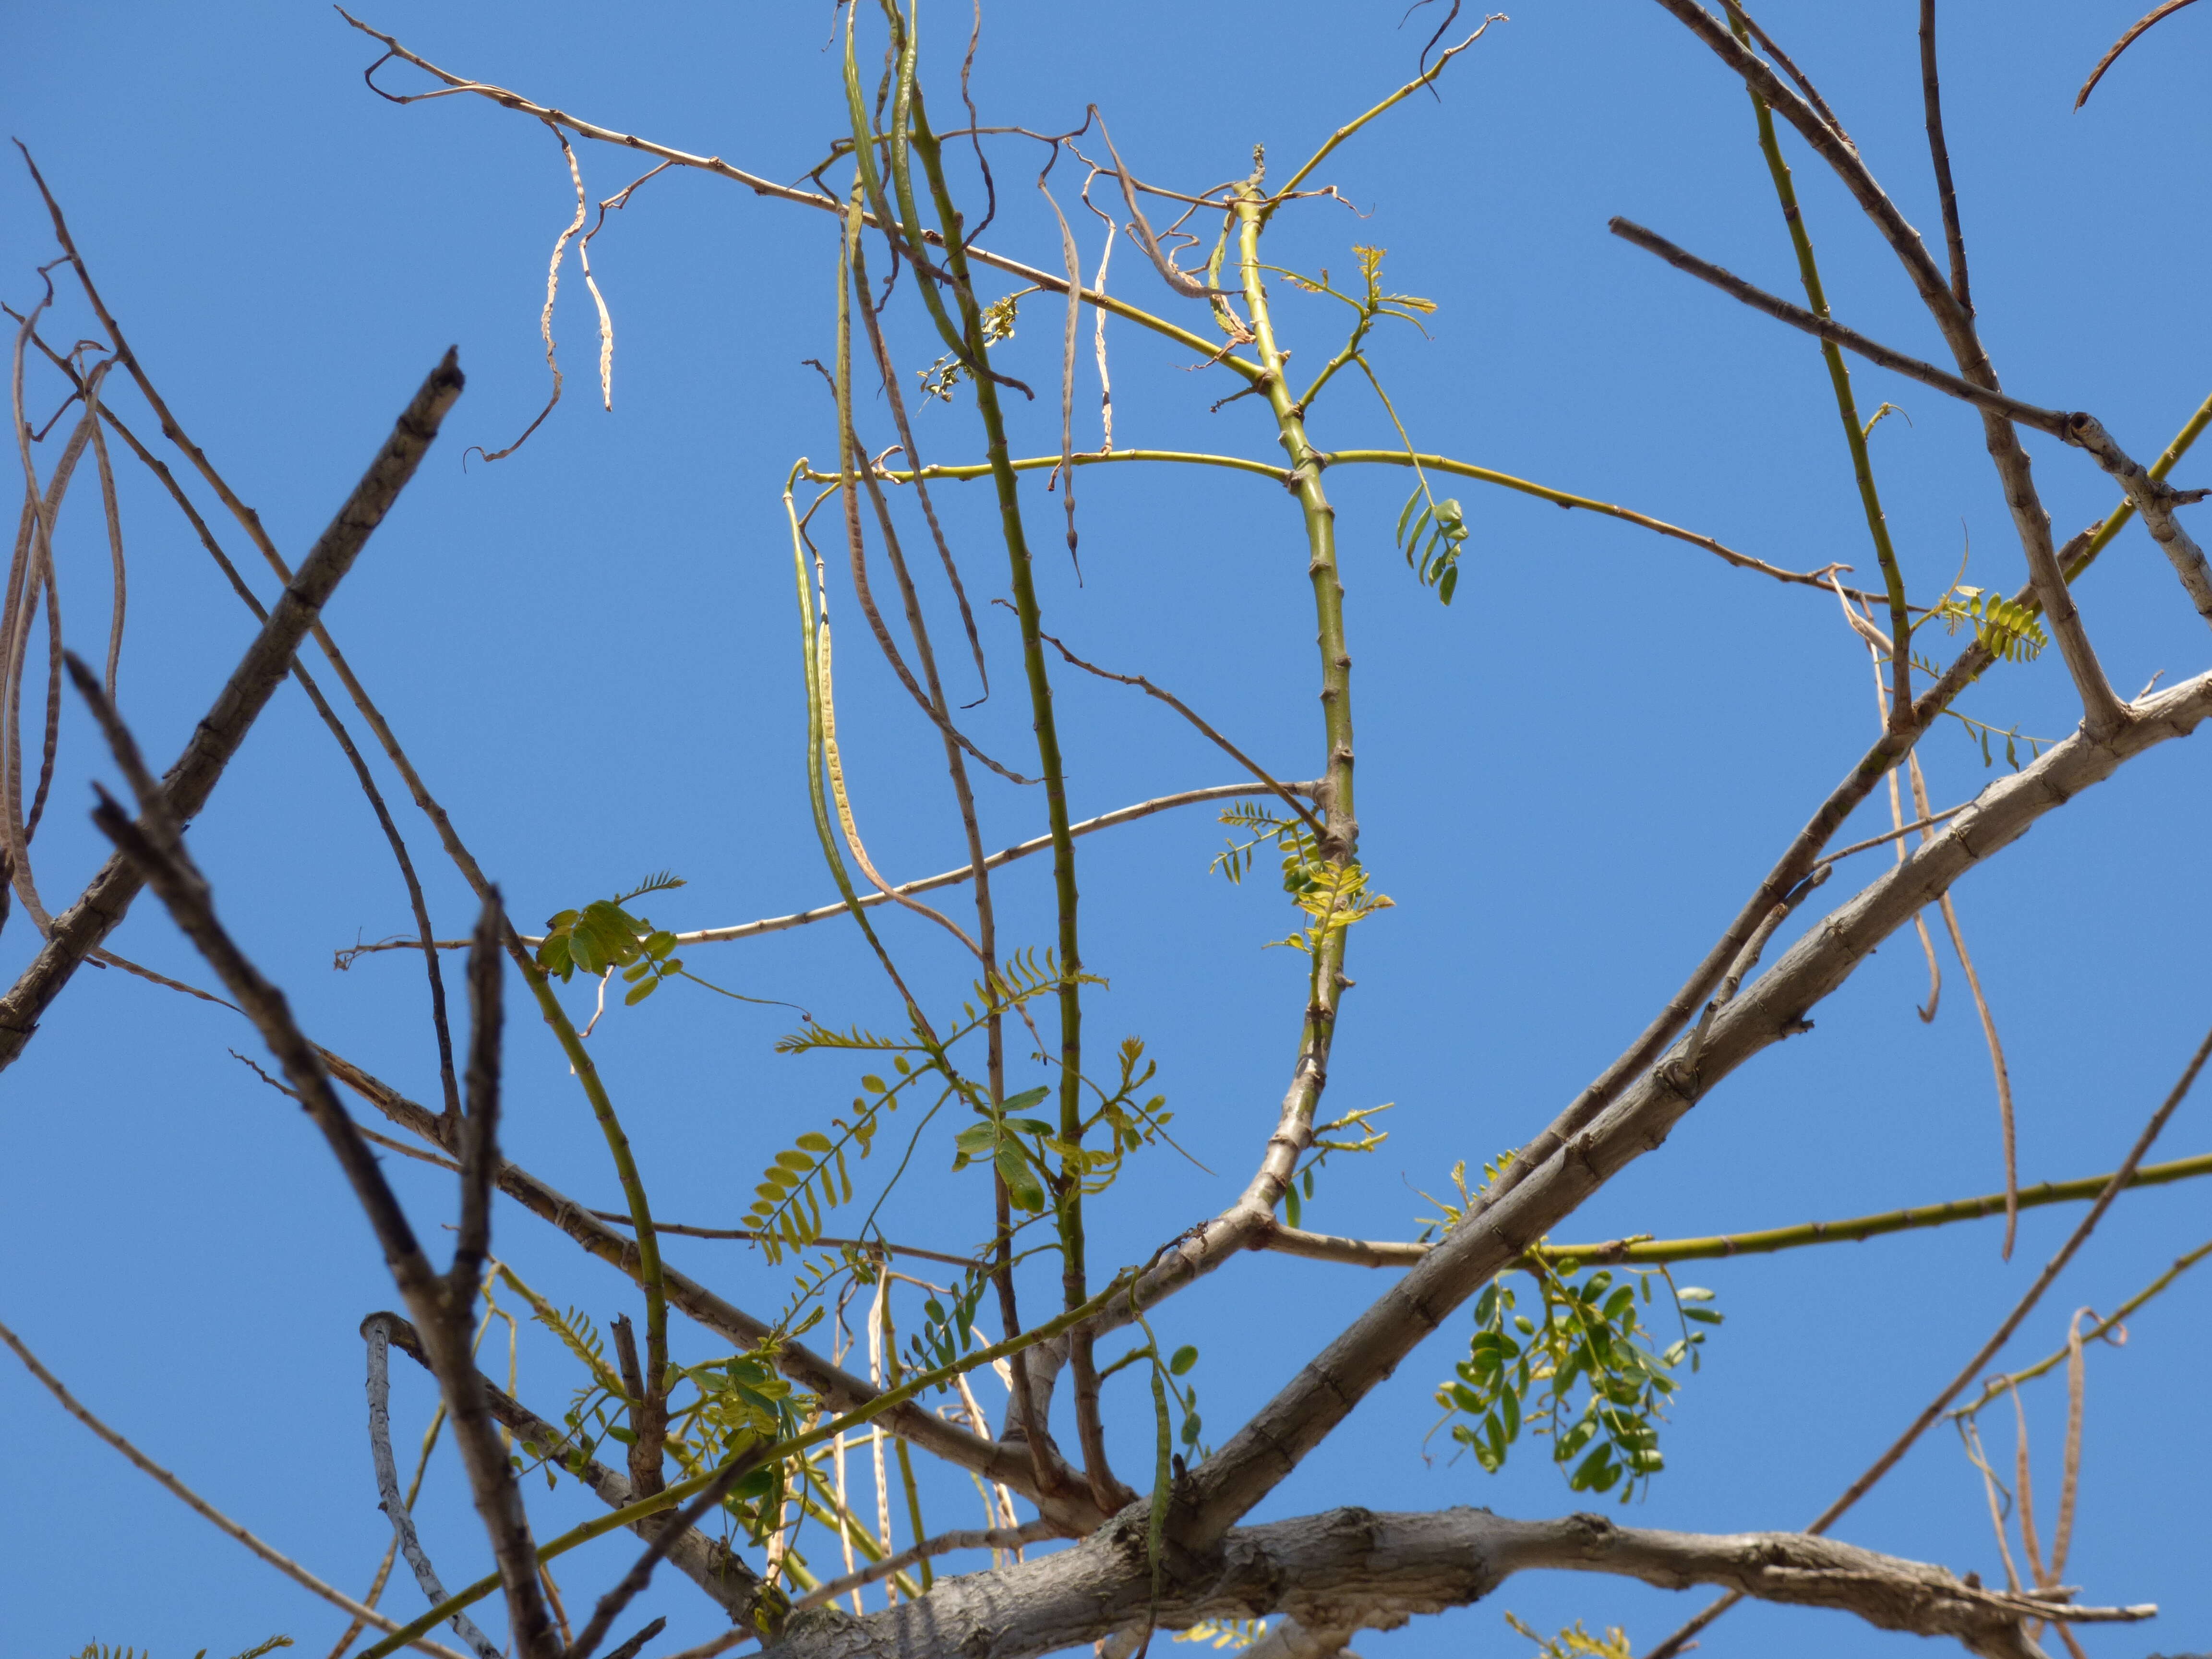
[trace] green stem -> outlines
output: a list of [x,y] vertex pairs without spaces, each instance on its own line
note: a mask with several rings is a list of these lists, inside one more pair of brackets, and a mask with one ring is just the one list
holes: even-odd
[[[906,1439],[894,1437],[893,1448],[915,1543],[920,1543],[930,1535],[925,1525],[918,1486]],[[890,1316],[889,1301],[886,1297],[882,1339],[885,1381],[896,1387],[901,1374]],[[919,1563],[921,1592],[926,1593],[933,1584],[934,1575],[930,1559],[925,1555]],[[915,1599],[909,1586],[908,1599]]]
[[[1844,1220],[1817,1222],[1761,1231],[1683,1239],[1541,1247],[1534,1255],[1547,1261],[1661,1263],[1771,1253],[1817,1244],[1849,1242],[2005,1213],[2005,1194],[1993,1194]],[[2108,1174],[2020,1188],[2016,1202],[2020,1209],[2094,1199],[2112,1179]],[[2212,1153],[2137,1169],[2129,1187],[2161,1185],[2212,1174]]]
[[[1265,378],[1261,383],[1289,462],[1305,530],[1309,577],[1316,617],[1327,763],[1317,800],[1325,818],[1319,854],[1342,870],[1357,863],[1358,831],[1354,794],[1354,748],[1350,678],[1352,664],[1344,627],[1343,592],[1334,538],[1334,512],[1320,482],[1326,460],[1308,439],[1303,411],[1290,392],[1261,273],[1258,246],[1267,220],[1258,167],[1231,204],[1237,227],[1241,284]],[[1279,1134],[1308,1133],[1326,1082],[1327,1068],[1341,994],[1351,984],[1343,971],[1347,927],[1323,927],[1313,945],[1313,968],[1291,1090]]]
[[524,975],[548,1025],[553,1030],[589,1101],[610,1151],[630,1216],[639,1262],[637,1279],[646,1299],[647,1352],[645,1385],[653,1395],[659,1395],[668,1364],[666,1300],[661,1259],[645,1188],[627,1137],[592,1060],[556,995],[549,975],[525,954],[519,958]]
[[1466,40],[1447,49],[1431,69],[1334,132],[1293,175],[1275,196],[1264,203],[1261,214],[1262,224],[1334,149],[1364,126],[1417,91],[1431,85],[1440,76],[1452,58],[1485,33],[1491,19],[1486,18]]
[[[1911,622],[1905,586],[1871,468],[1865,428],[1860,424],[1850,373],[1838,347],[1826,339],[1821,343],[1869,530],[1883,577],[1890,610],[1892,689],[1890,724],[1893,730],[1908,729],[1913,718],[1909,645]],[[1750,92],[1760,144],[1796,254],[1809,309],[1826,320],[1831,314],[1815,258],[1796,193],[1791,173],[1780,150],[1770,106],[1756,89]],[[1731,25],[1739,40],[1748,42],[1741,15],[1731,13]]]
[[[973,382],[1000,507],[1052,838],[1058,930],[1060,1040],[1060,1139],[1073,1148],[1082,1138],[1080,956],[1078,917],[1079,893],[1061,753],[1042,636],[1041,615],[996,381],[989,373],[980,308],[974,294],[962,240],[962,220],[947,188],[939,145],[928,125],[921,94],[911,96],[912,143],[924,169],[945,241],[945,257],[964,329],[962,344],[976,367]],[[1079,1170],[1063,1168],[1057,1200],[1062,1246],[1064,1304],[1071,1307],[1085,1300],[1085,1266]]]
[[[1291,395],[1260,270],[1259,241],[1265,221],[1265,198],[1256,183],[1245,185],[1236,201],[1243,288],[1265,377],[1262,388],[1276,422],[1279,438],[1291,463],[1292,488],[1298,500],[1306,531],[1309,577],[1316,605],[1328,758],[1324,807],[1328,833],[1322,852],[1334,862],[1346,866],[1356,860],[1358,832],[1353,799],[1353,738],[1348,654],[1343,621],[1343,591],[1336,555],[1334,509],[1320,483],[1326,458],[1310,442],[1301,410]],[[1335,948],[1340,957],[1340,930]]]
[[[1291,480],[1288,468],[1243,458],[1196,453],[1146,449],[1118,449],[1105,453],[1076,453],[1071,459],[1075,466],[1138,461],[1200,465],[1255,473],[1286,485]],[[992,464],[926,465],[918,474],[923,480],[973,481],[994,475]],[[1056,455],[1010,459],[1008,465],[1016,472],[1054,469],[1061,465],[1061,457]],[[917,475],[914,471],[884,468],[876,476],[892,483],[911,483]],[[816,483],[837,483],[838,476],[807,468],[801,476]]]
[[[1089,1301],[1026,1333],[968,1355],[949,1365],[918,1374],[858,1408],[788,1440],[742,1455],[757,1467],[786,1459],[867,1422],[961,1374],[1006,1358],[1055,1336],[1079,1321],[1105,1309],[1134,1278],[1125,1272]],[[722,1471],[719,1465],[576,1527],[538,1547],[537,1560],[548,1561],[599,1536],[679,1504],[705,1489]],[[501,1587],[495,1573],[465,1588],[363,1653],[359,1659],[382,1659]]]
[[[1631,509],[1436,453],[1401,450],[1348,449],[1314,453],[1315,461],[1322,467],[1362,465],[1396,465],[1468,478],[1516,491],[1568,509],[1580,509],[1617,519],[1712,553],[1732,564],[1797,583],[1825,586],[1817,574],[1790,571],[1741,553],[1707,536]],[[1213,466],[1258,475],[1289,486],[1296,482],[1290,468],[1239,457],[1163,450],[1118,450],[1107,453],[1077,454],[1072,459],[1077,466],[1134,461]],[[970,481],[994,475],[993,465],[985,464],[931,465],[921,469],[922,478]],[[1051,470],[1061,465],[1058,455],[1011,459],[1007,464],[1014,472]],[[801,475],[816,483],[836,483],[838,477],[808,468]],[[911,482],[915,473],[886,468],[880,476],[901,483]]]

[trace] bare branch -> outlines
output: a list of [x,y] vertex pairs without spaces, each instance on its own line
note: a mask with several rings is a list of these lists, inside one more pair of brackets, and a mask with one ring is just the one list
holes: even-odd
[[[468,1350],[471,1307],[432,1270],[374,1158],[337,1102],[318,1051],[295,1024],[284,996],[245,957],[216,918],[207,884],[177,838],[173,784],[155,785],[125,736],[115,747],[140,796],[143,817],[135,823],[102,791],[93,820],[157,895],[267,1042],[305,1110],[325,1136],[380,1241],[393,1279],[431,1336],[442,1389],[479,1512],[500,1569],[516,1646],[523,1659],[550,1659],[557,1649],[536,1571],[535,1555],[513,1473],[485,1413]],[[77,686],[107,730],[119,732],[119,724],[92,676],[78,664]],[[490,1112],[477,1129],[484,1158],[494,1158]]]
[[2212,626],[2212,571],[2201,548],[2174,518],[2173,507],[2205,499],[2205,490],[2176,491],[2121,450],[2098,421],[2086,412],[2069,416],[2069,441],[2088,451],[2108,474],[2118,482],[2174,569],[2198,615]]
[[1942,216],[1950,268],[1950,289],[1961,310],[1971,316],[1973,313],[1965,248],[1942,112],[1940,76],[1936,46],[1936,0],[1921,0],[1918,33],[1923,95],[1924,124]]
[[[1530,1249],[1520,1260],[1559,1264],[1668,1263],[1755,1255],[1837,1243],[1855,1243],[1893,1233],[2005,1215],[2015,1196],[2020,1209],[2095,1200],[2114,1177],[2111,1173],[2060,1182],[2045,1182],[2010,1194],[1996,1193],[1838,1220],[1814,1222],[1762,1231],[1672,1239],[1641,1237],[1587,1243],[1545,1244]],[[1359,1240],[1277,1226],[1266,1233],[1259,1247],[1286,1255],[1369,1267],[1409,1267],[1438,1247],[1433,1242]],[[2136,1169],[2124,1182],[2128,1188],[2161,1185],[2212,1175],[2212,1153]]]
[[[394,1316],[372,1314],[362,1323],[368,1366],[367,1386],[371,1444],[381,1508],[393,1528],[395,1547],[409,1565],[425,1598],[434,1604],[446,1600],[448,1592],[421,1544],[408,1506],[400,1492],[389,1431],[388,1321]],[[464,1612],[456,1612],[451,1621],[455,1634],[482,1659],[501,1659],[501,1651]]]
[[1040,635],[1073,665],[1097,677],[1141,689],[1181,714],[1195,729],[1253,774],[1254,777],[1289,806],[1320,841],[1326,838],[1326,829],[1298,797],[1299,787],[1282,784],[1180,699],[1143,676],[1125,675],[1097,666],[1075,655],[1060,640],[1048,633]]
[[2069,442],[2075,441],[2071,415],[2028,404],[1975,383],[1883,345],[1849,328],[1766,292],[1630,220],[1617,216],[1607,222],[1612,234],[1650,252],[1750,307],[1802,331],[2005,419],[2027,425]]

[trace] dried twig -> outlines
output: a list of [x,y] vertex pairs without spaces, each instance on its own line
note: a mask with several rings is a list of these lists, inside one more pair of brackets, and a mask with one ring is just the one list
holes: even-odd
[[[355,1620],[388,1632],[402,1628],[398,1622],[343,1594],[310,1572],[214,1507],[76,1401],[65,1386],[37,1358],[12,1330],[0,1324],[0,1339],[70,1413],[134,1465],[204,1518],[302,1587],[349,1613]],[[463,1659],[453,1650],[428,1639],[416,1639],[409,1645],[441,1659]]]

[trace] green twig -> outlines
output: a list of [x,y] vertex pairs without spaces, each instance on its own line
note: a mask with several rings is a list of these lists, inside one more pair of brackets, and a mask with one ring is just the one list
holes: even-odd
[[1431,85],[1442,74],[1450,60],[1481,37],[1492,21],[1505,21],[1502,15],[1490,15],[1466,39],[1446,49],[1433,67],[1334,132],[1272,198],[1265,200],[1260,214],[1262,225],[1335,149],[1375,119],[1417,91]]
[[[1812,1223],[1760,1231],[1691,1238],[1543,1247],[1536,1253],[1547,1261],[1660,1263],[1770,1253],[1810,1245],[1857,1241],[1889,1234],[2004,1213],[2006,1197],[2001,1193],[1888,1212],[1850,1219]],[[2021,1188],[2017,1195],[2019,1209],[2094,1199],[2112,1177],[2107,1174]],[[2161,1185],[2212,1174],[2212,1153],[2137,1169],[2129,1188]]]
[[[1870,537],[1884,580],[1891,620],[1891,728],[1908,729],[1913,718],[1909,649],[1911,621],[1904,583],[1871,468],[1866,434],[1857,414],[1850,376],[1841,351],[1832,341],[1822,339],[1821,346]],[[1759,140],[1796,258],[1808,307],[1823,320],[1831,316],[1818,266],[1795,190],[1791,172],[1781,152],[1769,104],[1754,88],[1747,91],[1755,113]],[[1731,26],[1740,41],[1748,42],[1742,16],[1732,11]]]
[[[2212,1254],[2212,1241],[2179,1258],[2153,1282],[2081,1336],[2082,1345],[2100,1339],[2170,1286],[2184,1272]],[[1953,1418],[1971,1418],[1997,1395],[2046,1373],[2065,1360],[2072,1349],[2069,1344],[2022,1370],[1990,1381],[1977,1400],[1948,1413]]]

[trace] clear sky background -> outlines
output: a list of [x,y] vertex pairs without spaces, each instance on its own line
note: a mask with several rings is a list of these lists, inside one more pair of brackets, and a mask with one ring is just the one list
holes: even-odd
[[[319,532],[417,383],[457,342],[470,386],[417,479],[328,613],[333,628],[523,925],[669,866],[691,884],[645,907],[672,927],[741,921],[824,902],[801,789],[803,701],[779,500],[797,455],[835,452],[827,399],[804,360],[831,346],[833,226],[696,173],[653,180],[592,246],[617,332],[612,416],[591,388],[592,314],[573,276],[556,319],[568,397],[518,455],[489,465],[538,409],[547,381],[536,320],[572,187],[544,127],[471,98],[402,109],[361,83],[377,48],[318,4],[11,6],[0,64],[7,131],[31,146],[157,383],[295,557]],[[1875,729],[1866,660],[1830,600],[1680,544],[1468,483],[1474,529],[1455,605],[1417,587],[1392,544],[1397,471],[1329,477],[1339,509],[1359,726],[1364,854],[1396,910],[1360,927],[1328,1101],[1393,1102],[1391,1139],[1326,1171],[1309,1223],[1339,1233],[1407,1237],[1457,1159],[1474,1165],[1536,1131],[1646,1023]],[[1389,247],[1390,286],[1437,299],[1431,334],[1380,337],[1374,356],[1416,441],[1653,514],[1796,568],[1851,561],[1874,574],[1816,349],[1605,234],[1619,213],[1793,292],[1795,273],[1740,85],[1644,0],[1532,3],[1327,168],[1349,203],[1286,213],[1269,246],[1285,263],[1352,271],[1354,243]],[[394,1303],[366,1227],[299,1114],[226,1051],[259,1054],[234,1017],[109,972],[77,975],[0,1094],[0,1313],[96,1409],[216,1504],[355,1594],[387,1537],[362,1434],[358,1322]],[[2203,301],[2212,7],[2173,19],[2126,58],[2083,113],[2072,93],[2139,0],[1955,3],[1943,18],[1947,109],[1984,335],[2008,387],[2098,414],[2134,453],[2152,456],[2212,387]],[[2056,815],[1958,890],[2019,1092],[2022,1180],[2112,1169],[2210,1019],[2202,739],[2155,752]],[[1727,1264],[1685,1275],[1714,1288],[1727,1322],[1664,1441],[1669,1468],[1620,1519],[1695,1531],[1797,1527],[1826,1505],[1956,1370],[2074,1224],[2078,1208],[2024,1218],[2009,1266],[1996,1223]],[[1765,1055],[1571,1224],[1575,1237],[1704,1234],[1988,1192],[2001,1183],[1989,1062],[1955,963],[1924,1028],[1919,952],[1899,935],[1817,1015],[1817,1030]],[[1093,1210],[1092,1255],[1107,1269],[1145,1256],[1240,1187],[1273,1121],[1296,1036],[1302,963],[1261,947],[1289,912],[1265,878],[1233,890],[1206,870],[1221,835],[1201,809],[1082,843],[1086,957],[1112,992],[1093,999],[1100,1041],[1141,1032],[1205,1173],[1161,1152]],[[1105,111],[1131,167],[1192,189],[1247,171],[1263,142],[1278,174],[1409,74],[1435,7],[1400,27],[1396,4],[1018,5],[991,11],[974,85],[987,120],[1053,131]],[[1083,584],[1058,544],[1058,501],[1025,484],[1048,623],[1074,650],[1174,688],[1285,777],[1318,770],[1304,550],[1292,505],[1266,481],[1225,472],[1095,468],[1080,476]],[[0,1364],[0,1643],[11,1656],[73,1655],[87,1640],[224,1655],[281,1630],[326,1651],[340,1621],[95,1443],[12,1363]],[[371,1],[368,18],[450,68],[760,173],[792,178],[842,126],[828,8]],[[416,965],[403,954],[332,972],[332,952],[407,926],[404,892],[341,758],[295,690],[281,691],[194,831],[226,915],[309,1030],[423,1099],[437,1089]],[[2126,1349],[2092,1355],[2081,1523],[2068,1578],[2096,1601],[2159,1601],[2159,1625],[2083,1638],[2101,1658],[2212,1646],[2197,1408],[2212,1276],[2186,1281],[2135,1322]],[[778,1147],[844,1103],[858,1067],[773,1054],[789,1012],[665,991],[593,1039],[666,1218],[732,1225]],[[1480,1504],[1535,1517],[1583,1506],[1525,1442],[1500,1477],[1424,1437],[1431,1388],[1464,1347],[1463,1315],[1377,1391],[1261,1514]],[[131,627],[123,702],[153,755],[173,755],[250,636],[250,624],[181,522],[125,465]],[[1966,579],[2009,592],[2022,577],[1972,416],[1933,392],[1857,367],[1860,404],[1902,405],[1873,449],[1917,599]],[[1362,1270],[1255,1256],[1174,1301],[1163,1340],[1196,1342],[1208,1437],[1219,1443],[1380,1286]],[[1915,14],[1775,0],[1762,18],[1816,79],[1905,212],[1940,234],[1921,137]],[[963,862],[935,748],[864,639],[842,586],[843,734],[872,848],[909,877]],[[1078,814],[1232,781],[1228,763],[1165,711],[1122,688],[1061,677]],[[1624,1623],[1646,1647],[1704,1601],[1600,1577],[1518,1579],[1486,1602],[1357,1645],[1371,1658],[1522,1652],[1503,1608],[1543,1626]],[[1948,1429],[1934,1431],[1839,1534],[2001,1578],[1978,1480]],[[1207,412],[1235,388],[1116,325],[1116,439],[1275,459],[1254,400]],[[2084,585],[2081,602],[2114,681],[2197,671],[2207,645],[2162,560],[2131,528]],[[2212,1230],[2195,1186],[2130,1196],[2008,1356],[2039,1357],[2075,1307],[2111,1309]],[[1790,141],[1806,210],[1840,318],[1929,356],[1939,342],[1892,258],[1822,168]],[[699,953],[694,965],[753,995],[881,1023],[896,1012],[843,923]],[[617,1196],[585,1103],[531,1022],[511,1042],[509,1150],[562,1189],[604,1206]],[[50,904],[81,886],[101,852],[82,815],[107,769],[73,706],[37,869]],[[963,1249],[983,1234],[980,1182],[931,1147],[884,1215],[886,1231]],[[527,1215],[501,1209],[498,1247],[555,1297],[605,1318],[628,1288]],[[1992,673],[1962,706],[2001,726],[2057,737],[2076,716],[2057,655]],[[1708,1651],[1901,1652],[1839,1615],[1742,1609]],[[64,520],[62,593],[71,639],[96,651],[107,581],[91,484]],[[1032,300],[1006,366],[1043,391],[1017,415],[1018,446],[1055,449],[1058,319]],[[0,165],[0,291],[20,309],[53,254],[18,167]],[[981,743],[1018,757],[1028,740],[1003,611],[982,609],[995,695],[969,718]],[[749,1306],[772,1309],[789,1281],[740,1245],[682,1243],[671,1258]],[[2105,512],[2113,492],[2083,455],[2029,440],[2060,534]],[[988,243],[1044,265],[1052,224],[1016,140]],[[457,1469],[438,1465],[425,1535],[451,1583],[483,1570]],[[1001,588],[982,485],[939,499],[981,605]],[[1331,448],[1395,441],[1364,387],[1343,380],[1314,414]],[[1297,362],[1317,366],[1340,342],[1332,304],[1277,289]],[[1147,1465],[1151,1422],[1134,1376],[1109,1385],[1117,1462]],[[1988,781],[1954,725],[1923,746],[1939,802]],[[1042,862],[1001,884],[1009,941],[1048,938]],[[189,949],[148,902],[116,948],[188,977]],[[919,441],[936,459],[980,456],[970,407],[930,407]],[[2046,1517],[2056,1488],[2063,1393],[2031,1393]],[[924,58],[942,125],[963,19],[933,15]],[[389,1166],[427,1232],[452,1212],[449,1183],[417,1165]],[[573,1381],[548,1341],[526,1335],[524,1393],[556,1407]],[[1036,803],[1000,787],[985,799],[994,845],[1041,832]],[[471,906],[410,814],[441,929]],[[712,1610],[672,1579],[665,1650],[715,1628]],[[618,1571],[625,1542],[569,1559],[572,1607]],[[1164,310],[1175,303],[1125,244],[1114,286]],[[2192,1102],[2157,1156],[2212,1146],[2212,1109]],[[957,983],[937,941],[888,924],[906,959]],[[589,1512],[567,1484],[532,1497],[543,1527]],[[643,168],[581,151],[595,200]],[[910,371],[937,354],[902,313],[893,338]],[[428,1410],[419,1377],[399,1382],[403,1443]],[[0,973],[34,943],[20,910],[0,940]],[[1095,383],[1079,386],[1077,443],[1096,443]],[[966,1482],[946,1487],[944,1524],[970,1524]]]

